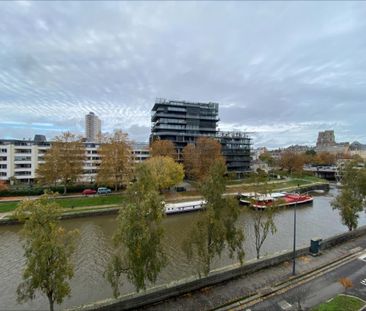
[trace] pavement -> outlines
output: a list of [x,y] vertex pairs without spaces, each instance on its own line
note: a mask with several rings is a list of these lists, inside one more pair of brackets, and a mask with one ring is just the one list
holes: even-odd
[[299,310],[299,302],[303,311],[319,304],[340,293],[345,293],[339,282],[340,277],[349,277],[353,283],[353,288],[347,290],[348,293],[366,300],[366,240],[364,236],[323,251],[320,256],[314,257],[310,255],[299,257],[296,261],[296,275],[292,277],[292,262],[288,261],[276,266],[269,268],[226,282],[199,290],[152,305],[140,309],[147,310],[244,310],[250,311],[273,310]]

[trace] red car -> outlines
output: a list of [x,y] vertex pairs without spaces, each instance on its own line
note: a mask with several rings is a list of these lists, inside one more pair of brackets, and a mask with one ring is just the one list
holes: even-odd
[[96,194],[96,190],[92,189],[84,189],[82,192],[82,194],[86,196],[87,195],[91,195]]

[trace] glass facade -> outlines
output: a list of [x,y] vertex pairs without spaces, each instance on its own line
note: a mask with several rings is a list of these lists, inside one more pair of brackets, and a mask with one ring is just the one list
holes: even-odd
[[172,141],[176,147],[179,161],[182,161],[182,149],[189,143],[195,143],[198,137],[207,136],[216,138],[222,144],[222,153],[226,159],[228,171],[234,172],[239,176],[250,170],[250,147],[251,141],[247,134],[243,132],[217,132],[217,124],[219,120],[218,113],[218,103],[206,103],[179,101],[161,99],[157,99],[152,109],[151,118],[152,126],[151,130],[150,143],[157,139]]

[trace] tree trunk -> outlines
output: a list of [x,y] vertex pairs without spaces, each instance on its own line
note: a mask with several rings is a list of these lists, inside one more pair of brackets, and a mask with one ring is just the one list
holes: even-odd
[[50,309],[50,311],[54,311],[54,302],[51,296],[48,296],[49,303]]
[[63,194],[65,195],[67,191],[67,188],[65,183],[64,186],[64,193]]

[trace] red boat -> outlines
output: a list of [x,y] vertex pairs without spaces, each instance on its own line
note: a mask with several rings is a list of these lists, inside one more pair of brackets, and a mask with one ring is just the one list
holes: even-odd
[[276,207],[289,206],[298,204],[302,204],[309,203],[313,201],[313,197],[309,195],[305,194],[287,193],[279,192],[277,193],[266,194],[252,193],[243,193],[239,194],[239,200],[241,204],[249,205],[253,207],[263,209],[275,205]]

